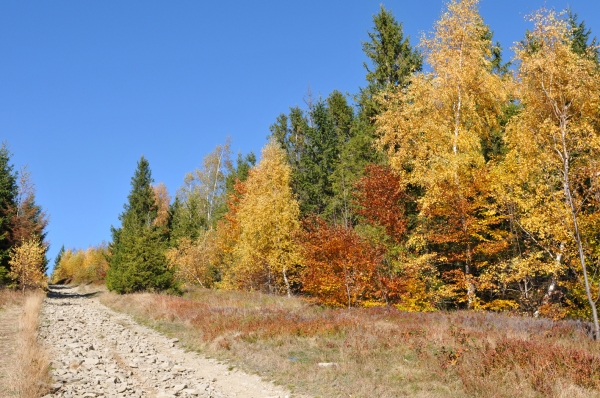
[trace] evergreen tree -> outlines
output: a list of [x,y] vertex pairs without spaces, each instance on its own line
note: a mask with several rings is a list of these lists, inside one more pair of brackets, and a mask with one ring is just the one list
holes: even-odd
[[56,257],[55,257],[53,269],[53,274],[59,267],[59,265],[65,252],[65,248],[63,244]]
[[331,177],[338,159],[340,150],[340,138],[336,135],[335,121],[325,101],[319,100],[310,113],[314,125],[306,130],[306,150],[301,154],[300,161],[299,173],[296,177],[301,213],[304,215],[308,213],[323,214],[333,193]]
[[[252,152],[243,157],[241,153],[238,154],[235,167],[227,176],[225,182],[225,192],[226,196],[228,196],[234,193],[234,186],[237,181],[245,181],[248,177],[250,169],[254,167],[256,163],[256,155]],[[226,197],[224,202],[226,202]],[[226,209],[226,203],[225,206]]]
[[6,275],[9,269],[10,249],[12,245],[11,236],[12,217],[14,213],[18,193],[17,178],[17,174],[14,170],[14,166],[10,162],[11,154],[5,141],[0,148],[0,285],[8,282]]
[[307,132],[309,128],[309,121],[307,116],[303,110],[298,107],[291,107],[289,116],[284,114],[279,115],[275,123],[270,126],[271,134],[269,139],[279,144],[286,154],[287,161],[291,168],[292,176],[291,186],[293,191],[302,203],[306,198],[301,187],[301,175],[305,172],[302,160],[305,155],[307,147]]
[[586,28],[585,21],[578,23],[578,15],[569,9],[568,12],[568,25],[570,29],[570,33],[571,47],[572,51],[579,55],[584,55],[598,64],[599,60],[599,55],[600,55],[598,47],[597,39],[595,36],[590,42],[591,30]]
[[131,181],[132,188],[123,212],[119,217],[122,224],[120,228],[112,228],[112,234],[113,240],[111,244],[110,268],[107,274],[107,287],[119,293],[127,293],[148,290],[166,290],[174,288],[172,273],[168,270],[165,255],[167,237],[164,233],[164,229],[154,224],[158,210],[151,185],[153,181],[148,161],[142,156],[137,165],[137,169]]
[[416,71],[420,71],[422,67],[422,57],[420,53],[412,48],[409,42],[409,38],[404,36],[401,24],[397,22],[392,13],[385,9],[382,5],[378,14],[373,17],[373,31],[368,33],[370,40],[363,43],[363,50],[372,63],[371,69],[365,61],[364,66],[367,71],[366,78],[368,82],[367,88],[361,91],[360,103],[367,117],[372,117],[379,112],[379,106],[372,96],[385,89],[396,86],[405,86],[408,82],[408,78]]

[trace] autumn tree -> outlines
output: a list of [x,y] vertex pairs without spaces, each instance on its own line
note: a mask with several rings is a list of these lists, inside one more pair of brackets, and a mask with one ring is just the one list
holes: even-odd
[[297,269],[300,263],[300,258],[293,237],[299,227],[299,204],[294,198],[290,187],[291,177],[291,167],[287,164],[283,150],[274,142],[269,142],[262,151],[262,158],[256,167],[252,169],[244,185],[244,194],[240,199],[235,218],[239,228],[239,236],[234,249],[236,259],[235,270],[236,283],[248,289],[265,290],[272,292],[285,292],[289,297],[297,284]]
[[165,254],[167,239],[164,229],[156,224],[158,209],[155,195],[151,185],[153,181],[148,161],[142,155],[131,181],[132,188],[123,212],[119,217],[121,224],[120,228],[112,228],[112,234],[113,240],[110,246],[110,267],[107,273],[107,287],[119,293],[127,293],[146,290],[167,290],[174,287],[172,272],[168,269]]
[[219,145],[210,153],[204,157],[202,168],[198,168],[192,172],[186,174],[182,187],[178,190],[175,201],[171,210],[173,219],[172,224],[171,245],[176,246],[178,239],[183,237],[195,240],[207,229],[214,228],[218,219],[222,216],[225,208],[226,194],[226,179],[233,169],[231,158],[231,142],[228,137],[223,145]]
[[108,260],[109,256],[108,245],[103,242],[102,244],[88,247],[87,249],[72,249],[62,250],[55,263],[55,266],[50,279],[52,283],[77,283],[97,281],[104,281],[109,268],[109,264]]
[[319,218],[311,217],[304,222],[303,232],[299,236],[299,242],[304,260],[304,267],[301,279],[304,291],[319,299],[323,304],[335,306],[345,306],[350,307],[359,305],[365,301],[374,300],[377,287],[377,276],[376,271],[382,257],[382,248],[374,246],[359,236],[353,229],[338,225],[329,225]]
[[22,242],[19,246],[11,248],[10,269],[9,277],[16,281],[23,292],[28,288],[32,288],[43,287],[45,278],[44,273],[45,256],[46,250],[38,237]]
[[[594,48],[582,52],[580,47],[573,47],[573,25],[553,11],[542,10],[530,16],[535,28],[515,50],[518,64],[517,81],[517,96],[523,107],[522,111],[509,122],[507,140],[510,150],[504,166],[506,177],[503,187],[515,208],[518,225],[538,247],[537,266],[528,268],[530,273],[543,272],[550,277],[549,289],[555,289],[559,280],[563,277],[563,286],[571,286],[571,295],[580,286],[587,301],[587,314],[594,322],[595,337],[600,339],[600,332],[596,305],[598,292],[597,267],[599,260],[597,239],[600,192],[598,183],[600,146],[600,73],[593,55]],[[570,274],[578,284],[567,284]]]
[[[21,168],[19,175],[18,192],[16,203],[11,221],[11,229],[13,245],[17,245],[21,242],[38,237],[47,251],[48,244],[45,240],[47,232],[46,231],[49,221],[46,212],[36,202],[35,197],[36,189],[30,173],[27,166]],[[44,263],[44,272],[46,271],[47,261],[45,258]]]
[[493,45],[487,27],[478,13],[478,0],[454,0],[447,3],[447,9],[435,25],[433,34],[422,39],[421,43],[430,72],[415,74],[407,88],[398,87],[387,92],[383,98],[386,110],[377,118],[377,127],[381,134],[378,146],[387,151],[392,168],[399,174],[403,183],[420,187],[424,192],[418,202],[422,224],[420,228],[421,237],[427,242],[429,252],[437,252],[437,265],[448,282],[448,297],[456,304],[466,303],[468,308],[473,308],[476,303],[476,277],[479,269],[487,263],[487,258],[502,248],[502,235],[496,234],[496,227],[500,220],[490,204],[493,200],[489,186],[488,164],[483,154],[482,143],[498,124],[503,106],[507,101],[507,93],[503,88],[506,82],[493,71],[492,54]]
[[188,238],[181,238],[177,246],[170,249],[166,252],[166,256],[169,268],[173,270],[176,278],[191,284],[196,284],[206,288],[211,287],[215,281],[217,275],[218,255],[219,257],[216,230],[208,230],[200,234],[202,235],[194,242]]
[[376,270],[377,277],[374,281],[376,288],[374,296],[386,303],[395,305],[403,310],[412,311],[422,311],[433,310],[438,300],[435,287],[439,284],[436,269],[430,265],[430,256],[421,254],[415,248],[415,243],[408,240],[416,221],[416,199],[410,194],[398,175],[388,166],[373,164],[366,167],[364,175],[354,186],[353,199],[358,219],[355,229],[361,236],[382,249],[382,259]]

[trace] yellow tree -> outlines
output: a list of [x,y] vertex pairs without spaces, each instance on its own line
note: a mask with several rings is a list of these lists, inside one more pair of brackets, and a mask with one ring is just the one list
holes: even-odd
[[498,128],[498,120],[507,101],[506,83],[500,75],[494,73],[493,49],[490,32],[478,12],[478,0],[451,0],[430,37],[424,37],[421,43],[430,72],[416,74],[407,88],[398,87],[385,95],[386,110],[377,118],[377,126],[381,136],[378,143],[381,149],[387,150],[392,167],[401,175],[401,181],[422,187],[425,193],[419,200],[420,214],[425,222],[421,228],[422,236],[430,247],[428,251],[438,251],[438,266],[450,282],[448,294],[458,302],[466,301],[469,309],[476,304],[476,282],[474,275],[478,268],[486,264],[485,256],[502,249],[502,240],[492,227],[500,221],[490,204],[489,167],[482,144],[488,142],[492,131]]
[[179,279],[194,284],[198,284],[203,287],[211,287],[215,279],[216,273],[216,266],[218,262],[219,250],[217,246],[217,236],[215,230],[209,230],[201,233],[199,238],[195,242],[188,238],[184,237],[179,240],[177,246],[170,249],[166,252],[167,261],[169,268],[175,270],[175,276]]
[[[563,17],[551,11],[541,10],[530,17],[535,28],[515,50],[518,63],[517,96],[523,107],[522,111],[510,121],[507,130],[507,140],[510,150],[507,156],[506,169],[511,171],[505,185],[516,208],[519,223],[529,238],[539,245],[554,265],[548,270],[555,278],[562,272],[574,273],[585,293],[594,324],[596,339],[600,338],[600,331],[596,306],[597,280],[592,283],[589,267],[595,267],[600,260],[598,241],[600,190],[598,178],[600,174],[600,74],[597,63],[587,54],[578,54],[572,50],[570,26]],[[555,281],[549,286],[554,289]]]
[[22,241],[21,245],[11,250],[11,257],[9,261],[11,268],[8,276],[17,281],[24,292],[26,288],[33,288],[43,286],[44,276],[43,269],[46,249],[38,238],[34,238],[26,241]]
[[236,260],[235,272],[238,282],[250,289],[265,284],[268,290],[285,291],[290,297],[297,277],[297,268],[300,263],[300,256],[293,239],[299,228],[299,207],[290,187],[291,171],[290,166],[286,163],[285,154],[275,143],[269,142],[263,149],[261,162],[252,170],[244,184],[245,193],[240,200],[236,215],[239,231],[239,237],[234,249]]

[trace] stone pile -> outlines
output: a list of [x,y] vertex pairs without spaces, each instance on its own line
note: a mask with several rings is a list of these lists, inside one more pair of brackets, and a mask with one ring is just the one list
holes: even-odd
[[[53,392],[46,397],[210,397],[214,398],[256,396],[284,397],[285,393],[270,385],[247,387],[257,381],[248,375],[238,375],[229,381],[239,383],[241,376],[245,376],[247,380],[237,390],[230,385],[224,390],[218,385],[216,376],[229,376],[231,372],[211,361],[179,348],[177,339],[169,339],[154,331],[136,324],[130,317],[113,312],[97,301],[76,293],[73,289],[52,290],[43,307],[40,337],[49,348],[52,360]],[[260,387],[258,395],[251,393]],[[207,368],[206,361],[214,365]]]

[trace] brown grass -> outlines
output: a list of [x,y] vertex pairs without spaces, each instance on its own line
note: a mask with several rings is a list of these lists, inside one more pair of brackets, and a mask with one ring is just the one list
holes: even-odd
[[19,291],[13,290],[15,289],[10,289],[0,288],[0,310],[14,305],[21,305],[23,301],[23,294]]
[[[313,305],[305,300],[246,293],[200,290],[189,293],[185,298],[150,294],[119,296],[109,293],[102,295],[102,301],[115,309],[129,313],[170,335],[181,339],[188,347],[222,359],[302,393],[326,397],[403,397],[600,397],[600,348],[589,336],[588,325],[578,322],[555,322],[550,320],[525,318],[480,312],[432,313],[405,313],[392,308],[328,309]],[[334,362],[338,365],[324,368],[317,365],[321,362]]]
[[19,397],[24,398],[35,398],[44,395],[47,391],[47,387],[50,382],[49,365],[48,353],[40,346],[37,338],[39,322],[39,315],[42,303],[45,297],[45,293],[41,291],[33,291],[26,294],[23,305],[23,312],[19,324],[19,331],[16,367],[16,371],[12,378],[13,389],[17,392]]

